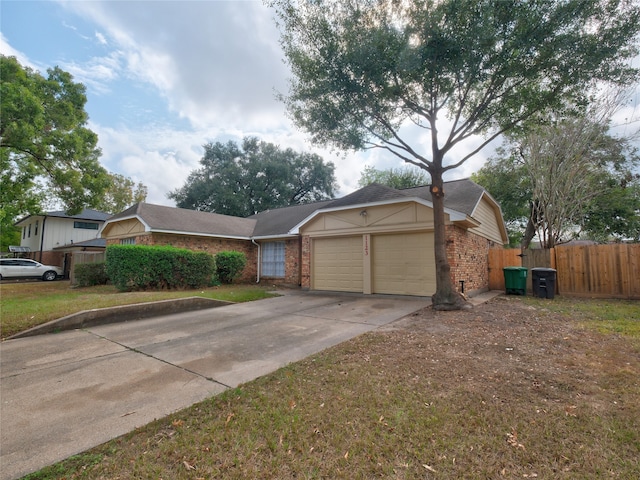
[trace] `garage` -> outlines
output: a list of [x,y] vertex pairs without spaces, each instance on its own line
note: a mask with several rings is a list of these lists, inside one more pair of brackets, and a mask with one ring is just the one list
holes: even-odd
[[372,236],[372,293],[429,296],[432,295],[436,289],[434,247],[434,238],[432,232],[420,232],[422,233],[399,234],[388,234]]
[[318,290],[327,290],[353,292],[363,292],[363,274],[362,235],[334,238],[318,238],[313,240],[313,257],[312,264],[313,279],[312,288]]

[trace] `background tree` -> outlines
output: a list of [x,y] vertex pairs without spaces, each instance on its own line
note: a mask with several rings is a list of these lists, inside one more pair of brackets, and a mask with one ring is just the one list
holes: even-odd
[[109,173],[110,184],[104,194],[95,206],[97,210],[113,214],[119,213],[135,203],[141,202],[145,202],[148,192],[147,187],[140,182],[137,184],[131,179],[122,175]]
[[[446,0],[273,0],[284,53],[293,73],[288,94],[280,96],[296,124],[311,135],[314,142],[344,149],[382,148],[409,163],[424,169],[431,175],[434,212],[434,239],[437,289],[432,301],[437,309],[468,307],[453,285],[446,253],[443,178],[444,172],[457,168],[501,134],[520,127],[548,108],[557,108],[567,100],[578,104],[595,80],[626,84],[636,78],[638,72],[625,62],[636,54],[636,36],[640,27],[639,6],[627,0]],[[454,156],[454,147],[468,139],[483,136],[477,147]],[[427,149],[418,140],[414,130],[424,131],[429,139]]]
[[41,204],[44,199],[44,189],[49,188],[70,214],[79,213],[85,206],[93,206],[108,186],[109,182],[106,170],[98,162],[100,151],[97,147],[97,135],[86,127],[88,116],[84,109],[86,101],[85,88],[82,84],[74,83],[71,75],[57,67],[49,70],[46,78],[29,68],[23,68],[14,57],[0,56],[0,168],[1,172],[0,205],[0,226],[5,227],[11,224],[19,215],[39,213]]
[[510,138],[497,157],[493,158],[473,176],[474,181],[485,187],[501,204],[511,234],[523,248],[528,248],[535,235],[545,249],[581,236],[601,241],[617,238],[637,238],[640,207],[640,178],[633,170],[640,164],[637,152],[627,139],[613,137],[607,133],[608,125],[595,122],[592,114],[579,118],[564,119],[532,130],[523,135]]
[[358,183],[360,187],[363,187],[375,183],[397,189],[401,189],[427,185],[430,183],[430,177],[424,170],[415,168],[402,168],[383,170],[379,170],[367,165],[362,173]]
[[193,171],[189,176],[184,186],[168,194],[169,198],[175,200],[178,207],[244,217],[269,209],[333,198],[336,187],[333,163],[324,163],[320,156],[313,154],[296,152],[291,149],[283,149],[273,144],[259,141],[256,137],[246,137],[240,146],[232,141],[225,144],[219,142],[206,144],[204,157],[200,161],[202,168]]

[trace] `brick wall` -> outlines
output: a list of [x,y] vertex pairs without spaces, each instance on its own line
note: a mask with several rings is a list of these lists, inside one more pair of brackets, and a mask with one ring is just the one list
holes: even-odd
[[[153,233],[135,236],[135,245],[169,245],[194,251],[205,251],[213,255],[223,251],[235,250],[244,253],[247,258],[247,263],[241,277],[236,281],[244,283],[255,283],[257,278],[257,247],[251,241],[194,236]],[[300,285],[300,246],[301,242],[299,238],[285,240],[285,278],[261,277],[261,283],[290,285],[295,286]],[[108,245],[119,244],[119,239],[107,240]]]
[[309,236],[303,236],[301,240],[301,263],[300,276],[301,274],[300,284],[302,288],[309,289],[311,284],[310,279],[311,248],[311,241]]
[[487,290],[489,286],[488,249],[497,246],[494,242],[453,225],[448,225],[446,234],[447,242],[447,255],[451,270],[451,279],[459,292],[461,288],[460,280],[464,280],[464,290],[466,294]]
[[256,258],[257,260],[257,247],[248,240],[240,240],[183,235],[152,233],[151,245],[169,245],[194,251],[204,251],[214,255],[223,251],[239,251],[246,255],[247,262],[242,274],[236,281],[243,283],[255,282],[257,277]]

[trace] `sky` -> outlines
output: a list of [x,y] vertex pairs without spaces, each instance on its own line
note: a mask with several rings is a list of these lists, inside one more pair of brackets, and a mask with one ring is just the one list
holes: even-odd
[[[290,74],[282,53],[272,11],[260,0],[200,1],[153,0],[61,1],[0,0],[0,53],[16,57],[20,63],[46,74],[47,69],[58,65],[87,87],[86,110],[90,118],[88,127],[98,134],[102,165],[111,172],[121,174],[148,187],[147,202],[172,206],[174,202],[166,194],[183,186],[190,172],[197,168],[204,152],[203,145],[212,142],[241,141],[246,135],[302,152],[314,152],[335,164],[340,197],[357,189],[360,174],[366,165],[384,169],[402,167],[403,163],[391,154],[378,150],[363,152],[335,152],[312,145],[307,134],[296,128],[288,118],[283,104],[276,99],[276,92],[286,93]],[[483,165],[496,143],[448,175],[449,180],[467,177]],[[452,152],[451,163],[475,147],[479,141],[471,141]],[[423,134],[411,135],[415,146],[429,150],[429,139]]]

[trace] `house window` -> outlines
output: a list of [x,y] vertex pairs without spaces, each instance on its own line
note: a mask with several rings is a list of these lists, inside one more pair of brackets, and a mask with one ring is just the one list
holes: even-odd
[[32,226],[31,222],[28,226],[28,238],[32,237],[31,236],[31,224]]
[[35,231],[34,235],[37,236],[38,234],[39,221],[36,221],[35,224]]
[[120,244],[123,245],[134,245],[136,244],[135,237],[128,237],[130,238],[126,238],[120,239]]
[[262,275],[266,277],[285,277],[285,242],[267,242],[262,245],[262,263],[261,265]]
[[23,227],[23,233],[22,238],[25,239],[26,237],[26,235],[27,227]]
[[74,221],[74,228],[81,229],[98,230],[99,228],[99,224],[95,223],[76,221]]

